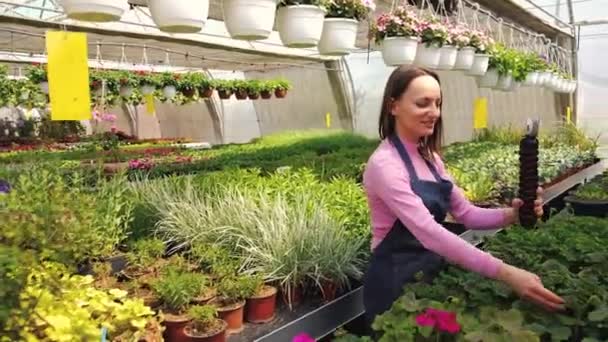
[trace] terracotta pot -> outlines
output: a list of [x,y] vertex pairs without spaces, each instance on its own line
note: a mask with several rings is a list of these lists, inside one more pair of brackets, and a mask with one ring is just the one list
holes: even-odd
[[337,286],[334,282],[328,281],[323,281],[321,284],[322,295],[323,299],[325,302],[329,302],[335,299],[336,298]]
[[248,95],[246,90],[242,90],[240,89],[235,92],[236,99],[237,98],[239,100],[243,100],[247,99]]
[[216,289],[213,289],[209,290],[205,293],[197,297],[192,300],[192,304],[199,305],[204,305],[208,303],[215,298],[217,293]]
[[213,95],[214,89],[212,88],[201,88],[200,87],[199,92],[200,97],[207,98],[211,97]]
[[266,323],[274,319],[276,304],[276,300],[277,288],[270,286],[265,286],[258,295],[247,299],[245,310],[245,317],[246,321],[257,324]]
[[165,327],[163,335],[164,340],[172,342],[190,342],[189,338],[185,335],[184,329],[187,324],[191,322],[191,319],[186,316],[179,316],[166,314],[162,323]]
[[270,99],[272,97],[272,93],[269,91],[262,91],[261,94],[261,98],[264,99]]
[[126,162],[119,162],[117,163],[104,163],[104,172],[108,174],[112,174],[120,172],[120,171],[128,169],[130,163]]
[[287,94],[287,90],[283,89],[276,89],[275,92],[275,96],[278,98],[284,98]]
[[186,88],[188,89],[184,89],[181,91],[183,95],[187,97],[187,98],[191,98],[195,95],[196,89],[194,88]]
[[218,96],[222,99],[229,99],[231,97],[232,93],[231,91],[227,90],[218,90]]
[[226,331],[228,335],[233,334],[240,333],[244,328],[243,324],[244,312],[245,301],[241,301],[233,305],[223,307],[221,302],[217,303],[219,318],[220,318],[227,322],[228,326]]
[[260,95],[260,93],[248,93],[248,95],[249,99],[254,100],[255,100],[259,99]]
[[217,320],[222,323],[217,324],[221,326],[221,330],[214,331],[208,332],[205,334],[197,335],[193,335],[189,325],[184,328],[184,334],[188,337],[191,342],[226,342],[226,333],[227,323],[223,320]]

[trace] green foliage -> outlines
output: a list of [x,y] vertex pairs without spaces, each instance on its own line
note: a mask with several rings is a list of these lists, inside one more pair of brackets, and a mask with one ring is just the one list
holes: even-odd
[[544,285],[566,299],[568,311],[556,314],[548,312],[521,300],[505,286],[494,281],[455,267],[450,267],[440,274],[431,284],[417,283],[407,285],[404,289],[405,295],[394,304],[391,310],[377,319],[374,326],[387,337],[386,341],[399,341],[396,337],[415,332],[415,328],[409,323],[423,305],[415,304],[421,301],[436,301],[446,308],[454,304],[454,298],[458,298],[458,307],[452,307],[456,312],[463,331],[462,336],[466,341],[479,341],[510,340],[533,341],[546,340],[561,341],[589,339],[600,339],[608,334],[608,311],[606,305],[608,301],[608,248],[605,243],[608,237],[607,220],[594,218],[573,217],[565,212],[555,216],[536,230],[527,230],[520,227],[514,227],[487,241],[485,247],[488,252],[510,264],[516,265],[539,275]]
[[114,289],[107,291],[97,290],[91,287],[93,280],[92,276],[72,276],[63,266],[56,264],[45,264],[39,269],[33,269],[25,288],[18,297],[21,303],[19,308],[14,310],[6,328],[19,337],[14,340],[39,341],[59,341],[101,340],[101,327],[107,328],[111,340],[127,339],[136,340],[144,336],[149,325],[156,323],[154,312],[139,299],[128,299],[125,291]]
[[360,0],[333,0],[328,3],[327,7],[327,11],[326,18],[343,18],[354,19],[358,21],[365,20],[368,16],[370,12],[370,8],[367,8],[364,3]]
[[186,272],[178,267],[167,267],[159,279],[152,283],[152,287],[162,301],[165,307],[175,313],[179,313],[183,312],[188,304],[200,294],[206,283],[206,279],[203,274]]
[[202,306],[197,305],[191,306],[188,310],[188,316],[193,319],[192,326],[197,332],[204,332],[208,330],[214,323],[217,319],[218,315],[216,307],[211,305],[204,305]]
[[256,291],[255,284],[250,277],[246,276],[227,276],[222,278],[217,287],[218,293],[222,299],[226,303],[235,303],[246,299],[254,295]]
[[80,174],[72,174],[68,183],[61,174],[43,166],[23,170],[15,182],[12,191],[4,196],[0,207],[3,219],[0,223],[0,240],[7,244],[26,250],[32,250],[52,260],[74,265],[91,257],[110,255],[117,244],[126,236],[125,227],[129,215],[124,198],[120,198],[121,194],[120,178],[102,184],[98,191],[87,191]]
[[126,255],[130,264],[137,265],[142,267],[146,267],[151,265],[161,258],[165,253],[166,246],[162,240],[153,238],[148,238],[146,239],[136,240],[132,245],[131,251]]

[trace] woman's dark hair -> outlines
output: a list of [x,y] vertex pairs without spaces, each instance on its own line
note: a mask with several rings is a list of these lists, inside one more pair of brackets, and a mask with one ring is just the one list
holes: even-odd
[[[392,103],[397,100],[405,93],[412,81],[418,77],[425,76],[431,76],[440,84],[439,76],[434,72],[423,68],[400,66],[393,71],[387,82],[384,93],[379,121],[379,135],[382,140],[396,134],[396,120],[391,111]],[[432,135],[422,138],[419,142],[419,151],[424,158],[430,161],[434,160],[433,153],[440,154],[442,143],[442,117],[440,116],[435,125]]]

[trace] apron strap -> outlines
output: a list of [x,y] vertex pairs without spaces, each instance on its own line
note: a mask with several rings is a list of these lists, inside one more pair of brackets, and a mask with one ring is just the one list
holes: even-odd
[[429,169],[437,181],[439,182],[443,181],[442,177],[439,174],[434,164],[425,159],[425,161]]
[[403,144],[396,134],[391,136],[391,141],[396,148],[400,156],[404,163],[409,174],[410,180],[418,180],[418,177],[412,162]]

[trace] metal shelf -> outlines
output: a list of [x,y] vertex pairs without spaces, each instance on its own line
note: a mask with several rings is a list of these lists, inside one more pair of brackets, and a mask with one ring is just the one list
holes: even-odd
[[[291,341],[293,337],[301,333],[306,333],[318,339],[328,336],[336,329],[346,324],[360,316],[364,313],[363,300],[363,287],[359,286],[335,300],[320,307],[254,340],[254,342],[280,342]],[[584,182],[602,173],[606,168],[605,163],[599,162],[546,189],[544,193],[545,204],[551,201],[575,186]],[[501,230],[479,231],[468,230],[459,235],[474,245],[481,243],[484,237],[493,235]]]

